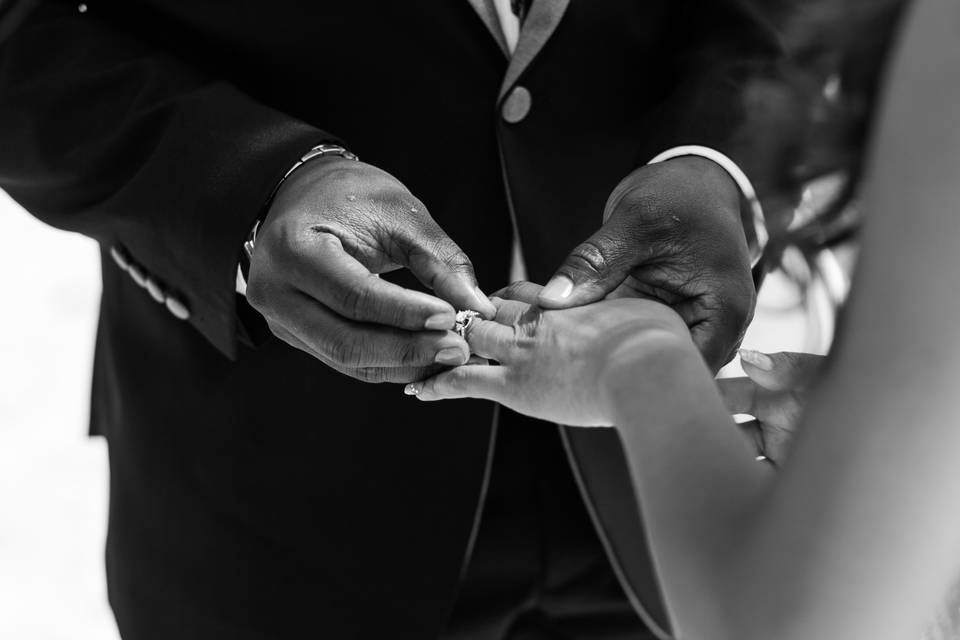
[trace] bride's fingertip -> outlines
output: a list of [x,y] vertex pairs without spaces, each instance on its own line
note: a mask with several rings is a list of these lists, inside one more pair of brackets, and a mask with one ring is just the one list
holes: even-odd
[[404,394],[410,396],[419,396],[423,389],[423,382],[408,383],[404,388]]

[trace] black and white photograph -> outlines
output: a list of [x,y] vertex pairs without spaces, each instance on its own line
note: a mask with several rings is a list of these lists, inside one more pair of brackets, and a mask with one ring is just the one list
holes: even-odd
[[960,640],[960,295],[953,288],[960,280],[960,1],[942,0],[0,0],[0,640]]

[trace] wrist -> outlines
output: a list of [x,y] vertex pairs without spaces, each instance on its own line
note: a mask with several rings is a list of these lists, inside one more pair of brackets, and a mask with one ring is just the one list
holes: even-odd
[[665,165],[681,172],[684,177],[684,182],[694,188],[700,189],[704,195],[716,203],[723,206],[711,207],[711,210],[723,212],[742,234],[744,230],[744,219],[741,212],[741,193],[734,179],[722,167],[712,160],[699,156],[681,156],[664,161]]
[[277,211],[289,209],[291,203],[296,201],[303,197],[304,193],[310,191],[319,183],[338,173],[354,170],[360,163],[356,160],[351,160],[335,155],[316,157],[307,163],[297,165],[277,187],[260,220],[262,229]]
[[[320,178],[320,171],[348,164],[356,164],[359,160],[356,155],[339,145],[321,144],[312,148],[290,167],[275,186],[263,207],[263,211],[254,223],[243,245],[237,276],[237,292],[245,293],[253,253],[260,230],[264,227],[274,211],[283,208],[281,203],[285,200],[289,190],[299,191],[301,180],[306,174],[306,181],[311,183]],[[309,166],[318,170],[307,173],[302,167]]]
[[312,148],[290,167],[275,187],[265,206],[263,220],[267,217],[277,201],[283,199],[281,196],[305,182],[312,183],[321,177],[325,173],[324,169],[335,168],[339,166],[357,163],[359,159],[356,155],[340,145],[328,144],[321,144]]
[[761,258],[769,238],[762,206],[750,179],[731,158],[713,148],[697,145],[681,145],[667,150],[652,159],[648,164],[655,164],[684,158],[688,159],[697,158],[711,163],[713,167],[725,173],[733,182],[739,194],[739,220],[750,251],[751,266],[756,266]]
[[605,415],[609,418],[612,424],[619,425],[623,417],[629,417],[630,407],[634,405],[641,389],[658,397],[663,393],[673,393],[683,387],[683,380],[676,376],[677,365],[692,360],[703,366],[703,359],[690,337],[665,329],[654,329],[642,333],[624,342],[608,355],[597,377],[599,398]]

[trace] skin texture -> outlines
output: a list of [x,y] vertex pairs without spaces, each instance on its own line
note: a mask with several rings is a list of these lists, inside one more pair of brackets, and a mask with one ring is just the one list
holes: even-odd
[[740,215],[740,193],[729,175],[713,161],[697,157],[683,157],[635,169],[613,190],[605,206],[603,227],[573,250],[536,300],[543,309],[569,308],[608,298],[637,297],[657,299],[672,307],[683,319],[712,369],[717,370],[733,357],[753,313],[755,298],[748,249]]
[[[470,260],[430,216],[425,206],[391,175],[365,163],[336,158],[323,158],[306,163],[283,183],[260,229],[251,262],[247,293],[248,302],[265,317],[274,335],[347,375],[368,382],[408,382],[437,371],[441,365],[463,364],[470,357],[466,343],[453,332],[455,309],[472,308],[493,317],[494,308],[478,288]],[[407,268],[437,295],[408,290],[376,277],[399,268]]]
[[[309,162],[285,180],[261,226],[251,264],[247,298],[277,337],[349,376],[368,382],[409,382],[466,362],[470,353],[464,341],[451,332],[455,310],[474,309],[491,318],[495,308],[479,290],[470,260],[431,218],[425,205],[388,173],[367,164],[331,157]],[[544,308],[568,308],[604,298],[651,298],[666,301],[683,319],[714,369],[729,361],[752,314],[755,299],[746,244],[739,213],[739,191],[726,173],[711,161],[690,156],[640,168],[624,179],[611,195],[604,212],[605,226],[571,253],[556,273],[576,284],[569,295],[557,300],[540,292],[539,301]],[[406,290],[375,277],[398,268],[408,268],[437,295]]]
[[815,382],[825,363],[827,357],[808,353],[782,352],[767,354],[741,349],[741,364],[747,377],[717,379],[718,387],[730,414],[746,414],[754,416],[755,420],[740,424],[742,428],[759,438],[760,452],[774,463],[783,461],[786,457],[791,440],[801,420],[811,385]]
[[[960,473],[957,466],[960,363],[960,297],[940,284],[959,280],[960,196],[960,83],[945,81],[945,70],[960,68],[960,7],[952,0],[920,0],[912,5],[888,79],[889,93],[877,121],[868,178],[863,190],[866,219],[859,265],[834,354],[813,390],[794,443],[778,474],[753,460],[753,451],[731,420],[711,373],[690,339],[672,323],[652,323],[632,333],[581,332],[573,322],[544,318],[537,331],[498,348],[502,367],[537,371],[539,362],[561,367],[557,349],[606,357],[603,364],[566,363],[565,375],[533,376],[528,384],[559,384],[563,389],[519,389],[526,384],[490,384],[490,375],[446,378],[457,396],[491,397],[505,403],[522,402],[530,414],[554,417],[567,406],[557,398],[591,389],[600,395],[570,414],[581,424],[614,422],[619,430],[676,637],[686,640],[864,640],[917,639],[960,569]],[[598,325],[626,315],[607,300],[594,306]],[[419,397],[440,398],[446,394],[443,375],[425,383]],[[562,333],[595,340],[591,346],[569,346]]]
[[534,300],[542,288],[532,283],[516,283],[491,299],[498,310],[493,321],[477,320],[468,327],[467,338],[472,352],[481,358],[501,363],[497,367],[479,363],[455,368],[420,383],[408,384],[406,391],[424,401],[462,397],[480,397],[495,400],[520,413],[574,426],[612,426],[612,414],[601,403],[600,382],[604,368],[630,349],[629,345],[635,336],[646,333],[680,335],[689,343],[688,331],[682,319],[667,306],[652,300],[624,298],[566,310],[545,310],[524,300]]

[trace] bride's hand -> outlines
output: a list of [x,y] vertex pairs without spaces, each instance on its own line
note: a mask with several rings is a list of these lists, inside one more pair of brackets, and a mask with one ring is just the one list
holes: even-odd
[[810,388],[817,378],[826,360],[825,356],[806,353],[784,352],[766,354],[744,349],[740,351],[742,367],[747,377],[717,379],[717,383],[730,412],[734,414],[749,414],[756,420],[740,424],[758,438],[761,451],[771,461],[780,462],[784,459],[800,421]]
[[492,298],[498,313],[493,321],[475,320],[468,328],[466,339],[474,355],[499,363],[494,365],[468,363],[406,387],[405,392],[425,401],[470,397],[493,400],[516,411],[542,419],[573,426],[610,426],[611,413],[602,391],[604,378],[612,371],[623,371],[624,362],[638,373],[637,384],[655,383],[656,371],[643,371],[646,357],[661,354],[664,346],[696,349],[684,322],[671,308],[659,302],[639,299],[608,300],[581,307],[561,310],[544,310],[532,304],[541,287],[527,282],[508,287],[502,295],[520,299]]

